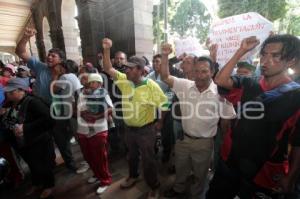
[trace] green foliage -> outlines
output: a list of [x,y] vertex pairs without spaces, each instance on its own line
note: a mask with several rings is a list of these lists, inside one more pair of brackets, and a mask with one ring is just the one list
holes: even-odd
[[298,36],[300,36],[300,16],[292,15],[290,18],[289,23],[287,27],[287,33]]
[[287,12],[287,4],[286,0],[232,0],[218,0],[219,10],[219,14],[218,12],[219,17],[224,18],[229,16],[236,15],[248,12],[257,12],[271,21],[275,21],[276,20],[284,17]]
[[[153,9],[153,31],[154,39],[154,43],[159,41],[160,44],[163,40],[163,18],[162,20],[163,15],[162,6],[156,5]],[[157,10],[158,9],[160,10]]]
[[[171,34],[177,34],[181,36],[193,36],[197,38],[202,42],[205,41],[208,33],[211,21],[211,17],[208,13],[205,7],[200,0],[168,0],[168,24]],[[163,17],[163,0],[160,1],[159,11],[155,5],[153,11],[153,26],[154,42],[160,41],[160,44],[163,40],[163,24],[164,26]]]
[[210,15],[207,11],[205,6],[199,1],[201,0],[183,0],[179,5],[176,10],[174,17],[170,20],[171,30],[172,32],[176,32],[177,33],[181,36],[192,36],[196,37],[201,41],[199,42],[203,42],[206,40],[210,25],[211,20],[211,16]]

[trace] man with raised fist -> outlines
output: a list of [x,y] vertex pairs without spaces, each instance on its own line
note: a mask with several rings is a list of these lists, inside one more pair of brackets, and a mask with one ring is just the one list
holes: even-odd
[[103,70],[114,79],[114,82],[120,90],[122,94],[122,109],[125,126],[125,132],[126,142],[128,149],[129,177],[124,180],[121,184],[121,188],[130,188],[137,182],[139,174],[138,171],[139,156],[140,154],[143,162],[143,171],[145,180],[147,184],[151,189],[147,198],[159,198],[159,185],[157,167],[154,151],[154,146],[156,138],[156,131],[161,129],[163,117],[156,120],[155,115],[158,108],[163,111],[168,109],[168,102],[167,98],[157,83],[150,79],[144,78],[143,73],[144,67],[146,64],[143,58],[135,56],[130,57],[124,65],[125,69],[125,74],[113,68],[110,59],[110,49],[112,46],[112,41],[106,37],[102,42],[103,52]]

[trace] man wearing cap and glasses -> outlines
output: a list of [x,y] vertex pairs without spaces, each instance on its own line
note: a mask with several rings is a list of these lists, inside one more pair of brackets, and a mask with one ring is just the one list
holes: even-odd
[[162,118],[154,125],[156,109],[168,110],[168,104],[167,97],[165,96],[157,83],[150,79],[145,79],[143,76],[143,69],[145,65],[145,60],[139,57],[135,56],[130,57],[124,65],[125,67],[125,74],[120,72],[113,68],[110,59],[110,49],[112,46],[112,41],[106,37],[102,43],[104,51],[103,55],[104,55],[103,65],[104,71],[114,78],[115,83],[122,92],[122,104],[123,118],[126,126],[125,130],[126,142],[128,148],[129,162],[129,177],[121,183],[121,188],[130,188],[137,182],[138,174],[139,153],[141,153],[143,164],[143,170],[145,181],[151,189],[147,198],[158,198],[158,189],[160,184],[157,177],[157,170],[154,151],[154,147],[156,136],[155,127],[159,129],[162,125]]

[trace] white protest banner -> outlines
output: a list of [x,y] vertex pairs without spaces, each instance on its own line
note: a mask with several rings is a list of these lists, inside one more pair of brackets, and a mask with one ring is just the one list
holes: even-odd
[[200,44],[198,39],[193,37],[187,37],[189,38],[179,39],[175,40],[175,53],[177,57],[178,57],[184,53],[189,54],[193,54],[197,56],[204,55],[202,54],[209,55],[209,52],[203,49],[201,45]]
[[[218,44],[217,61],[222,68],[226,64],[240,46],[241,41],[245,38],[251,36],[256,36],[260,40],[260,44],[268,37],[273,28],[273,24],[268,20],[263,17],[257,13],[253,12],[237,15],[225,18],[212,24],[210,32],[208,37],[210,38],[212,44]],[[250,52],[246,54],[243,58],[243,60],[251,59],[251,56],[256,53],[259,48],[259,46]]]

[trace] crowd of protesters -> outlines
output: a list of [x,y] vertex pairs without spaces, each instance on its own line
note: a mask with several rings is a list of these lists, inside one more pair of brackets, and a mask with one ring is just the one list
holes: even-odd
[[[23,64],[0,64],[0,95],[1,105],[0,156],[5,158],[10,164],[10,173],[5,179],[17,188],[25,176],[19,166],[21,157],[28,166],[31,174],[32,188],[25,194],[29,196],[36,192],[40,194],[39,198],[50,198],[54,196],[56,158],[55,147],[58,148],[67,170],[79,174],[91,169],[93,174],[87,183],[98,183],[97,194],[103,194],[113,182],[109,166],[109,155],[120,155],[128,159],[128,176],[120,184],[120,189],[128,189],[134,186],[139,179],[139,164],[141,160],[144,179],[149,188],[148,198],[159,198],[161,193],[166,198],[189,198],[232,199],[237,196],[242,199],[255,198],[300,199],[300,73],[300,39],[291,35],[271,35],[264,41],[260,41],[254,36],[245,38],[231,59],[221,68],[217,62],[217,44],[208,45],[210,56],[196,56],[192,54],[185,54],[169,59],[173,51],[171,44],[162,44],[161,53],[153,56],[151,65],[146,57],[132,56],[128,58],[126,52],[118,51],[111,57],[112,40],[104,38],[101,45],[103,51],[99,55],[99,65],[95,68],[90,62],[79,66],[72,60],[68,60],[62,50],[55,48],[49,50],[45,64],[26,51],[26,44],[36,33],[35,29],[27,28],[16,48],[16,52]],[[163,147],[161,161],[167,164],[176,176],[173,186],[169,189],[162,192],[160,188],[162,183],[159,179],[157,159],[158,147]],[[256,47],[261,42],[259,67],[242,59],[244,55]],[[78,142],[84,159],[81,163],[75,161],[71,149],[72,137]],[[207,176],[212,169],[213,176],[206,190]],[[193,181],[188,189],[186,180],[192,176]],[[288,69],[294,69],[294,75],[287,74]],[[255,73],[258,67],[262,73],[259,77]],[[162,146],[157,146],[157,139],[161,139]]]

